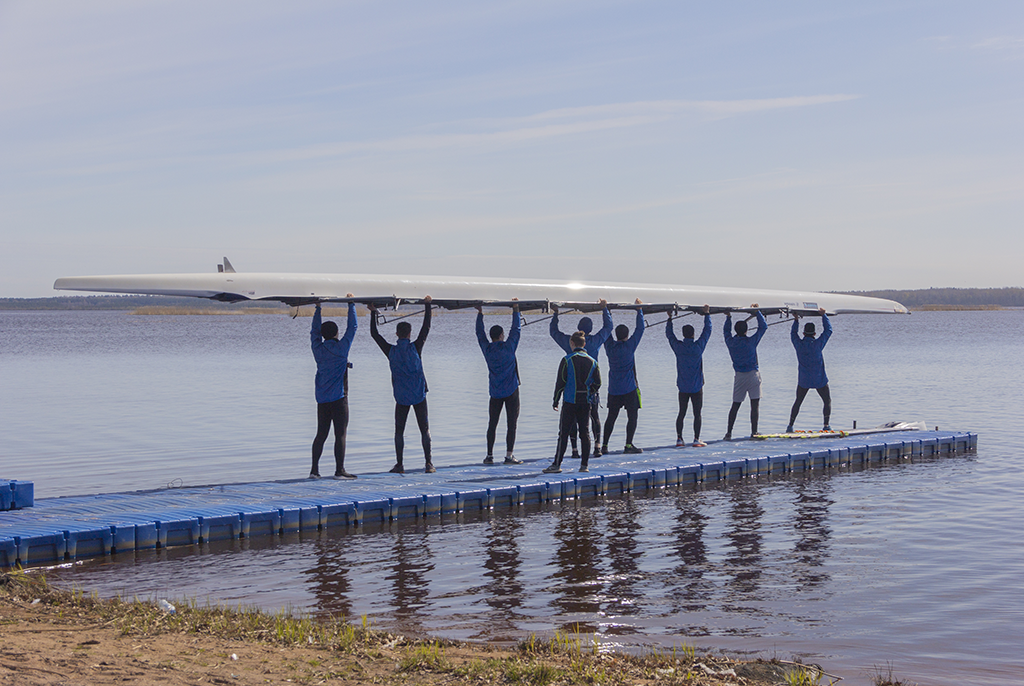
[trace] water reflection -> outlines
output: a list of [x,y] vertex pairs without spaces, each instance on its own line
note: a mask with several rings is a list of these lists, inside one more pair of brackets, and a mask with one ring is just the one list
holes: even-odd
[[834,504],[833,495],[833,487],[828,479],[817,477],[799,481],[795,484],[794,493],[795,514],[793,524],[797,536],[793,550],[793,559],[795,563],[797,590],[815,588],[829,581],[830,577],[823,564],[829,553],[832,533],[829,523],[829,509]]
[[640,614],[643,609],[636,604],[642,595],[637,588],[637,584],[642,578],[640,567],[641,552],[637,544],[637,536],[643,528],[639,521],[639,507],[633,498],[629,497],[622,500],[609,502],[607,508],[607,555],[612,574],[607,577],[603,594],[605,601],[605,614],[613,620],[605,628],[605,634],[632,633],[631,626],[620,626],[613,618]]
[[352,601],[353,591],[350,563],[358,537],[352,536],[341,536],[330,538],[326,537],[316,541],[314,545],[316,551],[314,567],[303,570],[304,575],[308,577],[316,600],[318,612],[322,614],[336,614],[350,617],[353,613]]
[[420,523],[415,529],[403,527],[392,533],[392,557],[388,561],[390,571],[384,578],[393,585],[393,615],[405,625],[418,632],[422,632],[422,623],[427,617],[424,611],[429,604],[430,590],[427,578],[434,568],[433,556],[423,529],[424,524]]
[[749,599],[757,599],[760,579],[763,573],[762,560],[763,537],[761,533],[765,511],[760,504],[760,492],[756,484],[733,484],[728,490],[731,507],[728,513],[729,528],[726,534],[731,550],[725,561],[727,573],[733,577],[730,586],[732,591]]
[[680,612],[692,612],[704,609],[709,593],[711,583],[703,581],[708,564],[708,553],[704,538],[704,533],[707,526],[707,518],[695,493],[691,491],[684,491],[679,493],[676,499],[676,514],[674,524],[671,530],[674,554],[678,557],[680,563],[674,569],[674,580],[669,580],[673,605],[673,614]]
[[487,523],[487,531],[485,539],[486,553],[484,564],[486,571],[484,575],[488,580],[483,589],[486,596],[486,604],[493,610],[488,621],[488,631],[503,635],[514,634],[518,628],[517,621],[518,611],[522,605],[525,589],[522,578],[520,553],[517,541],[524,533],[524,524],[519,516],[496,516]]
[[601,552],[599,543],[603,535],[596,521],[596,512],[594,508],[578,507],[575,502],[566,506],[556,524],[554,535],[559,543],[554,560],[555,571],[550,577],[557,582],[556,597],[552,603],[562,617],[569,616],[558,628],[567,632],[578,631],[586,633],[595,633],[598,625],[595,620],[600,609],[597,592],[601,575]]

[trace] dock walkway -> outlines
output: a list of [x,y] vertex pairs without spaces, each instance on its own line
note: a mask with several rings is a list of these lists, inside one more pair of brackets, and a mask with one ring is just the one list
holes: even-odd
[[832,469],[976,450],[978,435],[969,432],[903,431],[832,438],[715,442],[702,449],[666,447],[649,448],[641,455],[612,454],[591,460],[589,473],[576,472],[578,462],[565,460],[562,474],[542,474],[550,459],[528,460],[522,465],[458,465],[439,468],[433,475],[415,469],[404,475],[386,473],[361,475],[355,480],[298,480],[191,487],[34,500],[34,507],[0,512],[0,568],[39,565],[159,547],[194,545],[207,541],[275,535],[298,531],[330,530],[411,517],[430,517],[453,512],[519,507],[525,504],[596,497],[760,475]]

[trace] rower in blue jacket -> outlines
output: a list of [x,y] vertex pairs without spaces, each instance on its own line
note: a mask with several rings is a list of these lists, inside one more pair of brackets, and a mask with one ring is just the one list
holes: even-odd
[[[626,441],[623,451],[626,454],[638,454],[643,452],[641,448],[636,447],[633,443],[638,420],[638,411],[641,406],[641,399],[636,372],[635,353],[645,331],[645,323],[642,308],[636,310],[636,322],[632,336],[625,325],[620,325],[615,328],[615,340],[606,340],[604,346],[608,361],[608,414],[605,424],[601,452],[607,455],[609,440],[620,410],[625,407],[627,414]],[[635,304],[642,305],[640,299],[636,299]]]
[[494,464],[493,449],[496,437],[496,429],[502,409],[505,408],[507,427],[505,464],[522,464],[521,460],[516,459],[513,453],[520,406],[519,387],[520,383],[516,355],[521,333],[521,317],[518,303],[514,303],[511,329],[506,341],[503,328],[496,324],[489,329],[490,341],[484,331],[482,306],[477,305],[476,332],[478,342],[487,364],[489,377],[489,419],[487,431],[487,451],[484,464]]
[[815,389],[823,401],[823,431],[830,431],[831,399],[823,358],[823,350],[832,334],[832,327],[824,308],[819,308],[819,313],[822,319],[823,333],[819,338],[815,338],[815,325],[811,322],[805,323],[803,339],[798,336],[799,315],[795,314],[791,331],[791,340],[796,352],[798,363],[798,382],[795,401],[792,407],[787,433],[793,432],[793,428],[802,403],[810,389]]
[[431,296],[424,297],[424,319],[416,341],[411,340],[411,324],[406,321],[399,322],[396,327],[397,342],[393,345],[387,342],[378,331],[375,305],[370,303],[371,336],[388,358],[392,376],[393,394],[396,402],[395,413],[395,436],[396,464],[389,472],[404,474],[404,433],[410,408],[414,411],[420,432],[425,461],[425,473],[436,472],[431,459],[431,444],[426,397],[428,390],[421,358],[423,346],[429,333],[431,321]]
[[[336,465],[334,478],[356,478],[345,470],[344,465],[346,446],[347,426],[349,417],[347,396],[348,356],[358,326],[354,304],[349,302],[346,331],[342,338],[338,338],[339,328],[334,321],[322,322],[321,304],[317,302],[311,324],[310,337],[312,353],[317,365],[315,380],[315,396],[317,404],[317,431],[312,446],[312,465],[309,479],[320,479],[318,464],[333,422],[335,436],[334,453]],[[350,292],[347,297],[353,297]]]
[[712,326],[709,305],[703,305],[704,324],[700,337],[694,340],[694,327],[688,324],[682,327],[683,341],[678,340],[673,329],[671,317],[666,322],[666,333],[670,346],[675,354],[677,365],[677,383],[679,410],[676,418],[677,447],[685,447],[685,442],[682,435],[688,404],[693,404],[693,430],[694,436],[693,447],[706,447],[706,443],[701,442],[703,387],[704,383],[702,355],[711,336]]
[[[599,303],[602,307],[602,328],[595,334],[591,335],[593,324],[591,317],[583,316],[579,321],[577,330],[585,334],[585,349],[588,355],[597,361],[599,352],[602,346],[612,333],[613,322],[605,299],[599,299]],[[552,338],[566,354],[572,354],[571,336],[563,333],[559,330],[559,314],[557,305],[552,303],[551,307],[553,314],[549,327],[549,333]],[[593,431],[594,451],[594,457],[600,457],[601,424],[599,414],[599,397],[594,396],[590,410],[590,423]],[[576,434],[571,432],[569,437],[573,447],[572,457],[577,458],[576,443]]]
[[560,400],[562,404],[559,426],[559,434],[554,462],[542,471],[546,473],[560,473],[562,460],[567,446],[569,436],[573,430],[577,431],[583,448],[580,472],[588,472],[589,444],[589,431],[587,426],[590,418],[591,399],[599,393],[601,382],[600,370],[596,360],[587,354],[585,347],[586,337],[582,331],[578,331],[570,337],[571,352],[562,359],[557,372],[553,400],[553,409],[558,412]]
[[[767,321],[758,309],[756,315],[759,330],[752,336],[747,336],[748,327],[745,320],[736,321],[734,337],[731,316],[731,312],[727,312],[724,330],[725,342],[730,354],[735,373],[734,378],[733,401],[729,414],[727,432],[723,440],[731,440],[733,427],[740,407],[744,399],[749,395],[751,402],[750,416],[751,426],[751,435],[757,434],[759,411],[759,402],[761,395],[761,379],[758,367],[757,346],[767,330]],[[758,308],[755,302],[750,308]]]

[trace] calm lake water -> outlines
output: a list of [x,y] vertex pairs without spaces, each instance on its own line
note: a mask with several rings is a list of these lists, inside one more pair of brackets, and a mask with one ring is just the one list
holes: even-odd
[[[836,317],[826,356],[834,403],[833,426],[873,426],[896,418],[980,433],[978,453],[849,472],[757,480],[522,511],[446,518],[439,524],[407,522],[347,534],[325,533],[167,550],[78,564],[57,571],[63,580],[103,594],[180,597],[325,614],[367,615],[375,626],[474,640],[503,641],[577,627],[607,646],[690,644],[740,654],[799,656],[844,676],[848,684],[868,684],[875,668],[891,663],[897,677],[934,685],[1024,683],[1024,536],[1021,531],[1024,359],[1024,311]],[[0,312],[0,476],[35,481],[37,497],[297,477],[308,474],[309,446],[315,428],[314,363],[308,349],[309,318],[278,315],[152,316],[98,312]],[[483,458],[487,381],[469,313],[437,315],[424,355],[436,464],[466,464]],[[386,359],[370,340],[365,315],[352,352],[348,469],[357,473],[383,471],[393,464],[393,407]],[[548,338],[546,322],[526,326],[519,352],[523,407],[516,453],[526,458],[552,455],[557,425],[549,403],[560,352]],[[636,362],[644,396],[637,445],[664,445],[674,440],[674,364],[661,323],[648,328]],[[763,380],[761,430],[785,428],[797,371],[786,323],[772,327],[759,348]],[[718,317],[705,360],[704,438],[720,438],[725,429],[732,375]],[[820,420],[820,400],[810,394],[797,427],[815,428]],[[410,425],[407,464],[421,460]],[[621,448],[625,420],[622,416],[611,445]],[[493,315],[486,322],[508,323],[508,315]],[[744,406],[736,430],[748,428]]]

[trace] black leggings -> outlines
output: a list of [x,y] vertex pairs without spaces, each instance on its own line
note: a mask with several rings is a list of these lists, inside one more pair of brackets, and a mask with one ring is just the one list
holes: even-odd
[[694,442],[699,441],[702,424],[702,413],[703,393],[702,390],[695,393],[688,393],[678,392],[678,399],[679,409],[676,421],[676,431],[678,439],[682,439],[682,434],[684,425],[684,421],[687,411],[687,406],[692,403],[693,411],[693,422]]
[[[823,425],[828,426],[830,422],[831,406],[830,390],[827,384],[825,386],[815,389],[823,401]],[[796,393],[796,398],[792,407],[789,425],[794,425],[802,403],[810,389],[802,387],[798,385]]]
[[346,440],[347,426],[349,417],[347,396],[329,403],[318,403],[317,410],[318,419],[317,432],[312,447],[312,464],[311,473],[318,474],[319,461],[333,421],[335,437],[334,452],[336,467],[336,473],[343,471],[346,446]]
[[487,431],[487,455],[492,457],[496,434],[497,426],[502,408],[505,408],[507,421],[506,444],[507,455],[511,455],[513,451],[516,437],[517,422],[520,410],[520,402],[519,389],[517,388],[512,394],[504,398],[489,398],[489,421]]
[[[757,434],[759,418],[759,399],[751,399],[750,410],[751,435]],[[731,436],[736,418],[742,402],[733,402],[729,413],[728,422],[727,433]]]
[[580,403],[563,403],[561,411],[559,434],[555,459],[555,464],[560,464],[567,448],[568,439],[572,432],[577,432],[580,440],[581,448],[582,466],[586,466],[591,446],[589,426],[592,405],[588,402]]
[[421,439],[426,463],[431,463],[431,440],[428,421],[427,401],[425,399],[419,403],[412,406],[408,405],[396,404],[395,413],[395,441],[396,455],[398,464],[403,464],[404,448],[404,433],[410,408],[414,410],[417,422],[421,435]]
[[[590,423],[593,428],[594,442],[596,443],[600,440],[601,434],[601,423],[599,413],[600,404],[599,400],[595,400],[590,406]],[[575,453],[577,449],[578,430],[574,427],[569,435],[569,440]]]

